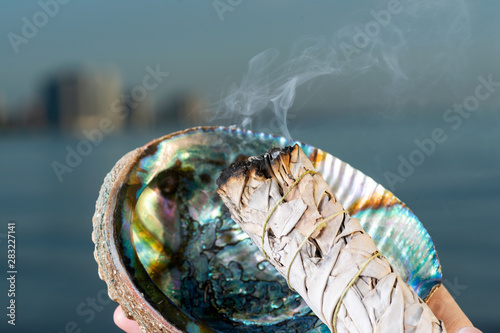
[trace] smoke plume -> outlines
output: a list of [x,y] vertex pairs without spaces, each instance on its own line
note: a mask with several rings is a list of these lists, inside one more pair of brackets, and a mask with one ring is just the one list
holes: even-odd
[[350,86],[351,101],[364,100],[366,104],[372,103],[397,112],[410,102],[423,106],[433,95],[433,86],[443,80],[452,82],[464,61],[464,52],[470,35],[469,10],[464,0],[453,1],[447,0],[397,1],[397,0],[369,2],[370,8],[363,9],[352,23],[326,37],[300,37],[292,47],[288,57],[281,57],[277,49],[268,49],[254,56],[249,62],[247,72],[238,83],[234,82],[209,112],[212,121],[234,124],[240,127],[256,130],[263,130],[253,126],[256,119],[266,113],[273,112],[278,127],[273,132],[290,138],[287,122],[287,115],[294,102],[297,89],[321,76],[329,75]]

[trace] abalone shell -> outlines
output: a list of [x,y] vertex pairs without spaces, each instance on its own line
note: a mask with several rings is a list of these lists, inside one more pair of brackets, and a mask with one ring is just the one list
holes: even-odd
[[422,299],[427,299],[435,288],[440,285],[442,274],[436,251],[430,237],[422,224],[407,206],[371,178],[331,155],[309,145],[281,137],[232,128],[216,127],[199,127],[171,134],[153,141],[123,157],[106,178],[96,206],[93,238],[96,245],[95,257],[99,265],[100,276],[107,282],[111,298],[119,302],[130,317],[138,321],[144,331],[187,332],[329,332],[327,328],[311,311],[300,297],[288,288],[285,279],[272,267],[232,219],[216,193],[215,181],[221,170],[237,160],[262,154],[273,146],[282,147],[298,143],[324,177],[339,200],[350,213],[358,218],[381,252]]

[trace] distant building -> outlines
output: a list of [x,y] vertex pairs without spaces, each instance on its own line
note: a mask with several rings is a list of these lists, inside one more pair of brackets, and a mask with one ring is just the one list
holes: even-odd
[[191,125],[203,125],[207,123],[206,102],[196,94],[188,92],[179,92],[170,96],[170,98],[164,102],[157,119],[161,122],[179,121]]
[[63,72],[58,74],[48,80],[43,91],[45,102],[45,113],[47,122],[49,126],[65,130],[78,131],[84,129],[98,128],[100,120],[106,117],[111,119],[116,128],[120,128],[123,122],[118,113],[113,111],[113,105],[120,102],[121,81],[119,76],[116,71],[110,70],[103,72],[75,71]]
[[125,103],[128,113],[126,117],[127,127],[134,129],[153,129],[156,125],[156,120],[155,107],[154,100],[152,96],[148,94],[143,101],[137,101],[133,100],[128,103]]

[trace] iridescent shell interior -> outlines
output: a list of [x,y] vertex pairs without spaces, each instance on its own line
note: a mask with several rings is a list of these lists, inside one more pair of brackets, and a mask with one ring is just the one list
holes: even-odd
[[265,153],[267,149],[274,146],[282,147],[298,143],[327,181],[342,204],[361,221],[364,228],[372,237],[381,252],[422,299],[426,299],[432,290],[441,283],[441,269],[434,246],[426,230],[410,209],[375,181],[333,156],[309,145],[262,133],[219,127],[204,127],[191,129],[164,137],[147,145],[122,188],[120,204],[115,214],[121,224],[116,226],[122,258],[137,287],[144,295],[144,299],[151,304],[171,323],[181,331],[192,332],[329,332],[298,295],[289,289],[284,278],[279,275],[232,219],[216,193],[215,181],[221,170],[237,160]]

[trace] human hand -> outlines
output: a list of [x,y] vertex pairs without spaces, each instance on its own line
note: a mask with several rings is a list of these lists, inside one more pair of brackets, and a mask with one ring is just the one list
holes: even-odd
[[[440,286],[432,296],[427,303],[437,318],[442,320],[448,333],[481,333],[481,331],[473,327],[471,322],[464,313],[444,286]],[[114,319],[116,325],[127,333],[140,333],[139,325],[136,322],[125,317],[120,306],[115,310]]]
[[448,333],[481,333],[481,331],[473,327],[472,323],[464,313],[448,291],[442,284],[432,295],[428,301],[427,304],[438,319],[442,320]]
[[121,329],[127,333],[141,333],[141,331],[138,324],[134,321],[127,318],[124,314],[120,305],[115,310],[113,318],[116,325]]

